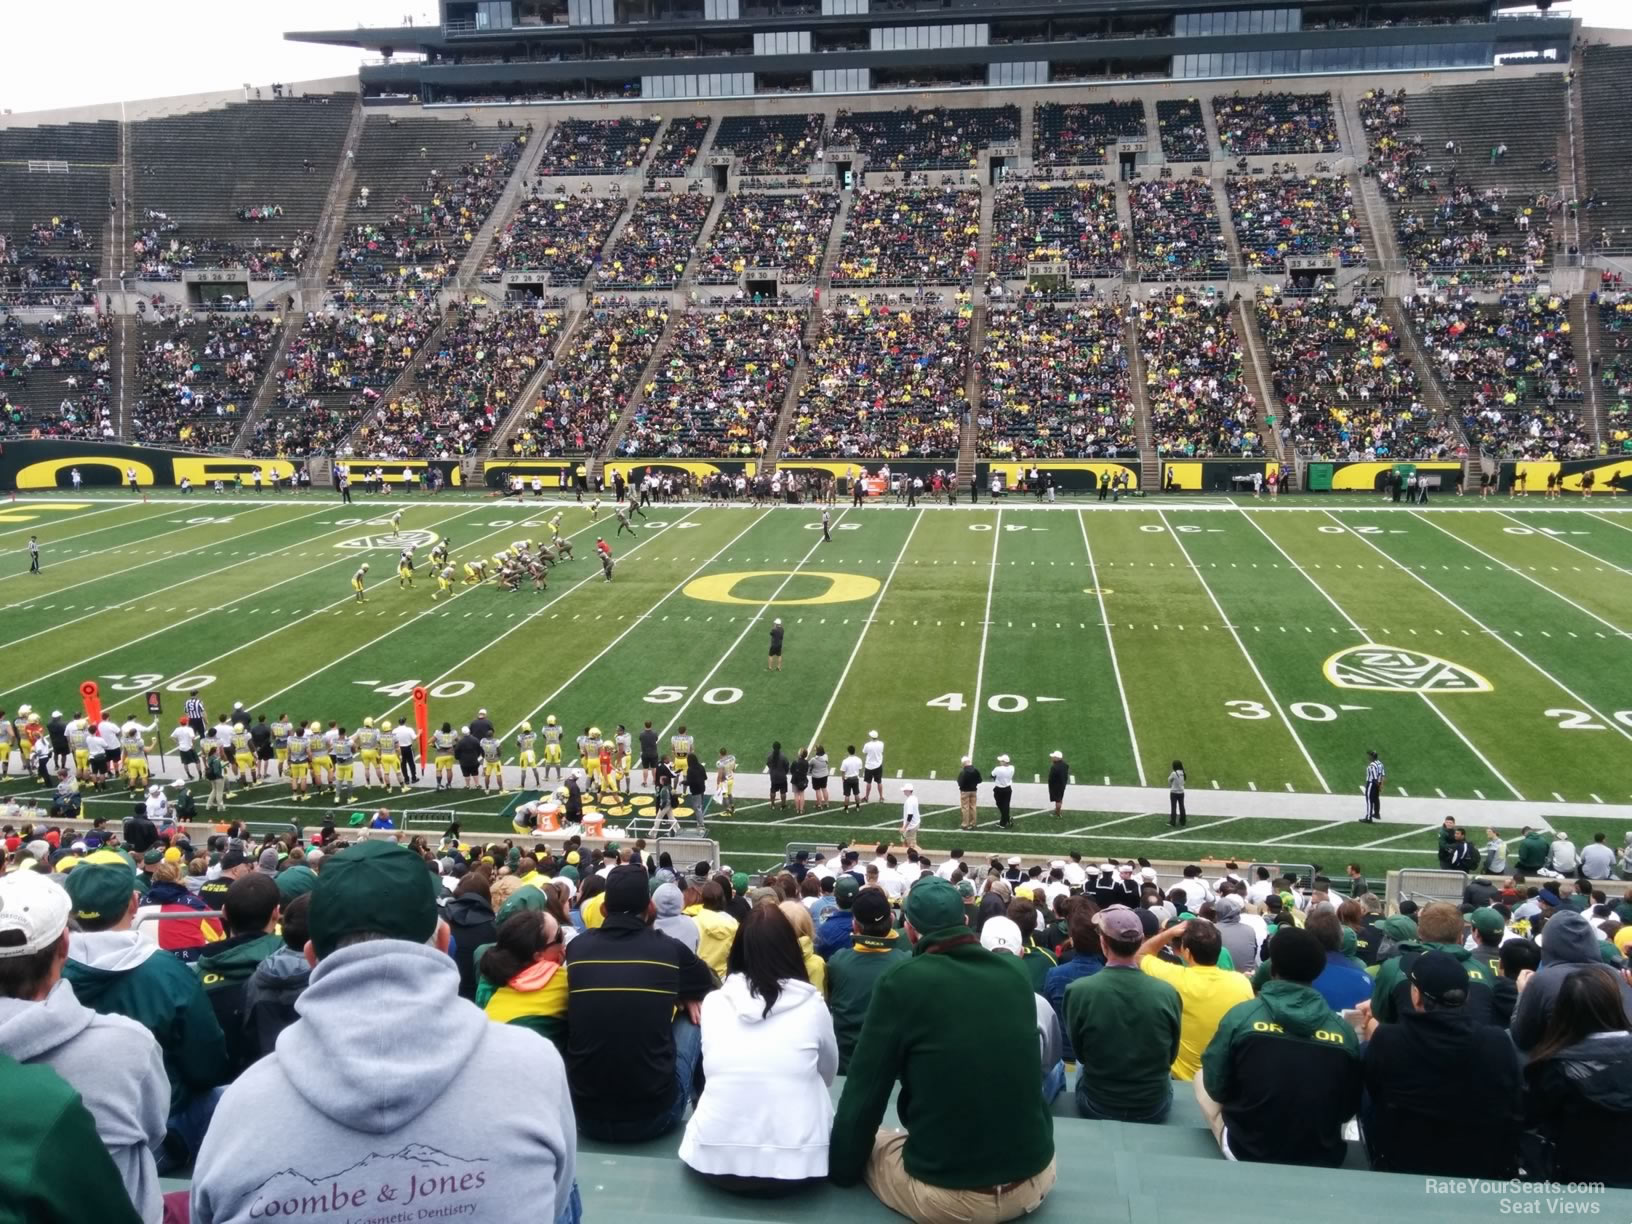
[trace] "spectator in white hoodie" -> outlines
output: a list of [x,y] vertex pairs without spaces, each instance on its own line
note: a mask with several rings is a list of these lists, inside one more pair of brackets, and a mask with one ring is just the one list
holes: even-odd
[[171,1091],[159,1045],[145,1027],[122,1015],[101,1015],[80,1003],[61,973],[68,954],[68,920],[72,905],[66,890],[39,871],[15,871],[0,879],[0,1050],[20,1062],[52,1067],[80,1095],[136,1209],[145,1224],[157,1224],[165,1214],[154,1154],[164,1141]]
[[701,1046],[706,1086],[687,1126],[679,1151],[680,1160],[720,1189],[762,1197],[795,1193],[827,1178],[828,1144],[834,1109],[828,1089],[837,1073],[838,1051],[831,1016],[819,992],[808,980],[798,939],[788,918],[775,905],[756,905],[738,927],[729,955],[725,983],[701,1003]]

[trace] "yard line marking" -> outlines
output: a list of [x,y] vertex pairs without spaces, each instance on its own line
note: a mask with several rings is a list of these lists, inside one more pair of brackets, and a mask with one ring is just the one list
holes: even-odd
[[1068,836],[1090,832],[1152,816],[1158,816],[1163,814],[1156,812],[1140,812],[1069,831],[1059,836]]
[[977,662],[976,682],[967,755],[974,756],[983,686],[984,662],[986,657],[991,616],[991,611],[997,568],[997,554],[1002,531],[1003,508],[999,507],[993,530],[992,560],[990,565],[980,646]]
[[920,509],[911,526],[897,557],[891,566],[828,701],[819,718],[815,728],[806,745],[807,751],[813,750],[817,744],[867,635],[898,568],[909,548],[917,527],[922,520],[924,510]]
[[1213,820],[1196,826],[1182,826],[1171,831],[1153,836],[1150,840],[1164,840],[1177,837],[1185,836],[1193,832],[1208,832],[1220,826],[1243,820],[1258,819],[1256,816],[1242,815]]
[[1616,522],[1611,518],[1605,518],[1603,512],[1588,512],[1590,517],[1598,520],[1610,525],[1626,531],[1632,532],[1632,526],[1622,523]]
[[1584,607],[1547,584],[1531,576],[1522,570],[1485,551],[1466,539],[1453,533],[1419,513],[1415,515],[1442,533],[1453,539],[1559,599],[1623,637],[1632,637],[1631,633]]
[[1355,849],[1371,849],[1380,847],[1412,837],[1419,836],[1436,830],[1437,826],[1429,825],[1414,827],[1406,831],[1357,846]]
[[1330,822],[1326,822],[1299,829],[1293,832],[1258,842],[1252,844],[1261,845],[1273,845],[1305,835],[1317,833],[1341,826],[1347,825],[1354,822],[1345,819]]
[[[212,570],[200,572],[180,581],[156,589],[145,593],[146,599],[151,597],[201,579],[211,577],[249,563],[245,561],[229,564]],[[46,629],[20,637],[9,638],[3,644],[7,646],[19,644],[83,621],[90,618],[95,613],[88,610],[86,614],[70,620],[58,622]],[[295,519],[287,520],[269,525],[243,534],[248,535],[301,521],[313,516],[309,514]],[[108,574],[73,585],[75,586],[86,585],[91,582],[96,582],[126,571],[118,571],[114,574]],[[64,591],[74,589],[70,586],[62,589]],[[181,556],[186,554],[173,554],[172,557]],[[260,560],[258,556],[249,560]],[[313,514],[323,512],[314,510]],[[339,529],[334,532],[324,534],[335,534]],[[174,607],[165,611],[173,611]]]
[[[1632,742],[1632,732],[1619,723],[1607,717],[1542,667],[1501,634],[1485,625],[1448,596],[1407,566],[1399,562],[1364,535],[1353,533],[1384,558],[1445,602],[1481,631],[1499,642],[1534,670],[1579,704],[1580,708],[1589,712],[1625,738]],[[1340,522],[1328,512],[1335,522]],[[1476,789],[1475,794],[1483,798]]]
[[[216,542],[212,541],[210,544],[202,545],[176,553],[167,553],[153,561],[143,562],[121,569],[98,575],[96,578],[86,580],[61,589],[65,591],[89,582],[112,577],[148,566],[213,547]],[[137,545],[191,530],[208,525],[200,524],[185,524],[172,530],[145,537],[132,543]],[[89,551],[82,550],[73,560],[81,560],[109,553],[119,553],[133,544],[122,544],[101,549]],[[13,580],[26,575],[25,571],[20,573],[0,577],[0,582]],[[155,521],[159,516],[147,516],[137,522]],[[148,550],[149,556],[156,550]]]
[[[115,503],[87,513],[74,512],[72,518],[51,520],[64,525],[77,524],[83,520],[118,509],[130,508],[130,503]],[[56,538],[55,543],[59,543],[129,524],[119,522]],[[14,534],[21,536],[38,533],[40,523],[36,521],[27,526],[13,528],[0,532],[0,538]],[[25,510],[30,503],[26,501],[14,503],[12,509]],[[135,522],[144,521],[148,518],[158,516],[143,516]]]
[[[709,683],[791,581],[816,553],[822,542],[819,538],[787,574],[771,595],[759,605],[757,611],[750,617],[737,637],[698,684],[691,688],[659,735],[660,740],[668,735],[689,707],[696,695],[706,690]],[[846,507],[837,518],[836,523],[842,523],[851,507]]]
[[[342,556],[335,560],[296,574],[265,587],[259,592],[251,591],[215,607],[200,610],[189,608],[190,615],[135,638],[111,646],[75,662],[20,684],[14,689],[0,690],[0,694],[7,693],[29,687],[51,677],[80,668],[95,660],[150,639],[162,633],[171,632],[201,617],[230,608],[234,605],[303,577],[307,577],[331,566],[352,561],[354,557]],[[488,507],[477,506],[439,522],[454,521]],[[136,694],[105,706],[109,711],[136,699]],[[327,606],[331,608],[350,599],[350,595]],[[250,564],[259,558],[252,558],[233,564],[238,565]],[[340,528],[321,534],[328,535],[349,529]],[[225,657],[233,651],[229,651],[209,661]],[[384,579],[380,585],[392,579]]]
[[[513,737],[521,722],[536,717],[602,658],[643,622],[638,619],[632,622],[600,651],[550,694],[506,733],[505,740]],[[712,556],[707,558],[684,578],[660,598],[652,607],[653,611],[671,598],[705,569],[719,559],[720,554],[734,545],[763,520],[770,512],[768,507],[758,515],[740,532],[726,543]]]
[[[1611,569],[1632,577],[1632,570],[1628,570],[1594,554],[1572,543],[1560,536],[1552,535],[1545,531],[1539,531],[1537,535],[1563,545],[1603,566],[1607,566]],[[1496,512],[1513,522],[1522,526],[1521,522],[1505,512]]]
[[[1327,794],[1331,793],[1331,789],[1254,660],[1238,633],[1232,629],[1231,633],[1249,666],[1316,779]],[[1193,563],[1179,533],[1167,522],[1165,510],[1158,510],[1158,516],[1222,620],[1229,620],[1201,571]]]
[[1106,610],[1102,587],[1099,581],[1091,544],[1082,513],[1079,509],[1076,515],[1086,551],[1092,584],[1095,590],[1113,671],[1126,726],[1130,737],[1131,749],[1140,785],[1145,786],[1147,782],[1126,692],[1120,672],[1118,659]]

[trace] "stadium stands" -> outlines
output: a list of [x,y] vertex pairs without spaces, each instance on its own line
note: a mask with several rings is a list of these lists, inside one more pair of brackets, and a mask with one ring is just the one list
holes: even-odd
[[1285,298],[1263,296],[1257,301],[1257,318],[1271,372],[1273,390],[1284,411],[1284,424],[1300,451],[1324,457],[1357,460],[1447,459],[1461,448],[1455,427],[1439,418],[1425,405],[1418,375],[1379,303],[1360,299],[1348,304],[1329,296]]
[[1229,265],[1227,245],[1219,221],[1212,183],[1205,179],[1170,179],[1138,182],[1131,189],[1129,199],[1135,247],[1135,266],[1142,281],[1225,278]]
[[536,173],[542,175],[612,175],[632,173],[638,170],[658,129],[659,121],[647,118],[619,118],[600,120],[568,119],[560,122],[552,129],[541,154]]
[[1218,95],[1213,98],[1213,108],[1223,152],[1230,157],[1330,153],[1341,149],[1330,93],[1306,94],[1274,92],[1252,95]]
[[800,393],[783,452],[788,457],[834,458],[847,457],[944,457],[958,453],[961,420],[967,409],[965,390],[968,361],[969,314],[899,308],[878,304],[853,302],[841,305],[827,321],[826,330],[809,354],[810,374]]
[[693,455],[739,457],[763,455],[769,446],[796,365],[805,318],[802,312],[778,309],[702,307],[689,312],[679,321],[677,342],[653,370],[643,398],[617,448],[620,455],[645,457]]
[[995,189],[991,246],[995,271],[1002,277],[1021,277],[1030,261],[1069,261],[1072,277],[1120,277],[1126,264],[1126,243],[1117,214],[1114,188],[1104,184],[1080,182],[1062,186],[1003,185]]
[[244,267],[257,279],[280,279],[295,274],[312,249],[312,238],[345,150],[343,146],[355,104],[354,95],[309,94],[299,98],[238,103],[200,112],[145,120],[130,126],[129,153],[132,160],[132,227],[145,236],[138,257],[146,279],[175,279],[185,267]]
[[0,129],[0,300],[24,304],[88,304],[103,258],[103,235],[110,207],[110,165],[119,161],[117,124],[103,122],[31,128]]
[[669,119],[647,170],[648,177],[679,177],[691,171],[713,120],[705,116],[682,116]]
[[1243,355],[1231,324],[1228,301],[1215,292],[1197,293],[1169,287],[1154,294],[1139,307],[1137,332],[1145,366],[1153,445],[1160,456],[1263,455],[1255,398],[1246,386],[1242,365]]
[[421,304],[393,305],[364,303],[308,314],[287,346],[282,370],[277,373],[276,400],[255,424],[253,448],[255,453],[288,456],[332,454],[370,408],[377,404],[383,391],[408,365],[437,322],[435,311]]
[[457,304],[447,314],[434,351],[424,356],[410,391],[386,404],[359,426],[349,445],[355,453],[373,458],[461,457],[483,448],[515,405],[516,396],[552,352],[562,321],[559,312],[520,306],[491,310]]
[[1403,305],[1448,397],[1462,414],[1463,428],[1471,444],[1493,454],[1534,459],[1582,457],[1593,451],[1588,429],[1581,416],[1582,384],[1570,333],[1568,302],[1559,296],[1510,292],[1493,304],[1445,293],[1406,299]]
[[88,439],[116,437],[110,352],[113,330],[109,317],[77,311],[37,324],[25,324],[14,316],[0,317],[0,432],[7,436]]
[[535,194],[526,200],[496,236],[483,262],[482,279],[488,282],[500,282],[505,271],[534,271],[547,273],[549,286],[581,286],[596,266],[607,238],[627,205],[623,197],[616,195],[551,194]]
[[1632,112],[1632,46],[1588,46],[1583,49],[1580,78],[1582,134],[1587,192],[1581,219],[1583,241],[1586,248],[1624,253],[1632,249],[1632,126],[1625,121]]
[[829,142],[836,148],[853,148],[864,156],[867,170],[891,172],[972,169],[977,165],[980,151],[995,144],[1015,143],[1019,138],[1020,114],[1017,106],[985,108],[912,108],[854,112],[842,109],[837,113]]
[[136,328],[138,385],[131,412],[131,435],[149,444],[218,451],[230,449],[242,427],[278,337],[280,320],[266,314],[204,314],[183,310],[166,319],[140,325]]
[[859,192],[852,208],[831,280],[834,286],[969,284],[979,260],[980,192],[947,188],[903,188],[891,190]]
[[1163,99],[1156,103],[1158,126],[1164,156],[1171,162],[1204,162],[1212,160],[1202,111],[1198,99],[1180,99]]
[[1286,258],[1335,255],[1343,268],[1366,263],[1365,246],[1357,226],[1353,192],[1346,178],[1310,175],[1246,176],[1230,174],[1225,180],[1235,233],[1248,269],[1256,271],[1278,271]]
[[372,290],[398,288],[436,288],[451,275],[500,195],[528,139],[526,130],[428,119],[369,116],[356,158],[354,195],[348,207],[330,284]]
[[1618,291],[1600,295],[1597,304],[1601,342],[1596,357],[1598,366],[1599,398],[1608,430],[1605,440],[1613,453],[1632,453],[1632,295]]
[[781,268],[784,283],[807,284],[816,278],[839,208],[839,201],[832,191],[815,190],[802,193],[732,193],[727,199],[699,261],[695,279],[703,285],[723,285],[737,282],[746,267]]
[[721,119],[714,141],[715,150],[736,155],[738,172],[746,175],[805,172],[822,146],[823,117],[820,113],[752,116],[727,116]]
[[1121,305],[1099,300],[1055,304],[1028,297],[1011,308],[991,308],[981,358],[981,398],[978,417],[978,453],[985,458],[1112,458],[1136,456],[1138,447],[1126,352],[1127,316]]
[[1108,150],[1122,137],[1143,141],[1147,137],[1144,102],[1135,100],[1085,103],[1041,103],[1036,105],[1034,117],[1034,163],[1040,167],[1101,165],[1106,162]]
[[596,288],[611,290],[650,290],[671,288],[678,284],[699,240],[713,203],[712,197],[700,194],[659,192],[639,196],[615,244],[595,271]]
[[510,439],[512,454],[533,457],[595,454],[613,431],[638,386],[639,377],[653,354],[669,318],[666,307],[606,305],[593,307],[566,338],[549,375],[517,432]]

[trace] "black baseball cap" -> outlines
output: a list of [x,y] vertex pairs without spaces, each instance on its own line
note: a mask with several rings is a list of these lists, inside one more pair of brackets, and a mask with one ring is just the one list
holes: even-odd
[[606,878],[604,913],[645,914],[650,896],[647,873],[644,868],[636,864],[626,864],[613,869]]
[[887,897],[879,888],[864,888],[857,893],[850,907],[854,920],[868,926],[888,919],[891,914],[891,907]]
[[1461,963],[1451,954],[1435,949],[1423,953],[1413,962],[1408,975],[1410,983],[1418,989],[1424,998],[1442,1007],[1460,1007],[1467,1001],[1469,977]]

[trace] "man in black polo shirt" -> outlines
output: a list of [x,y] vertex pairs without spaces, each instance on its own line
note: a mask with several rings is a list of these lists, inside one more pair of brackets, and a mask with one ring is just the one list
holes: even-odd
[[647,924],[650,908],[647,872],[637,863],[616,867],[606,878],[603,925],[580,934],[568,947],[565,960],[568,975],[566,1070],[581,1133],[607,1143],[639,1143],[664,1135],[679,1125],[694,1094],[694,1080],[702,1057],[697,1004],[717,983],[712,972],[690,949]]

